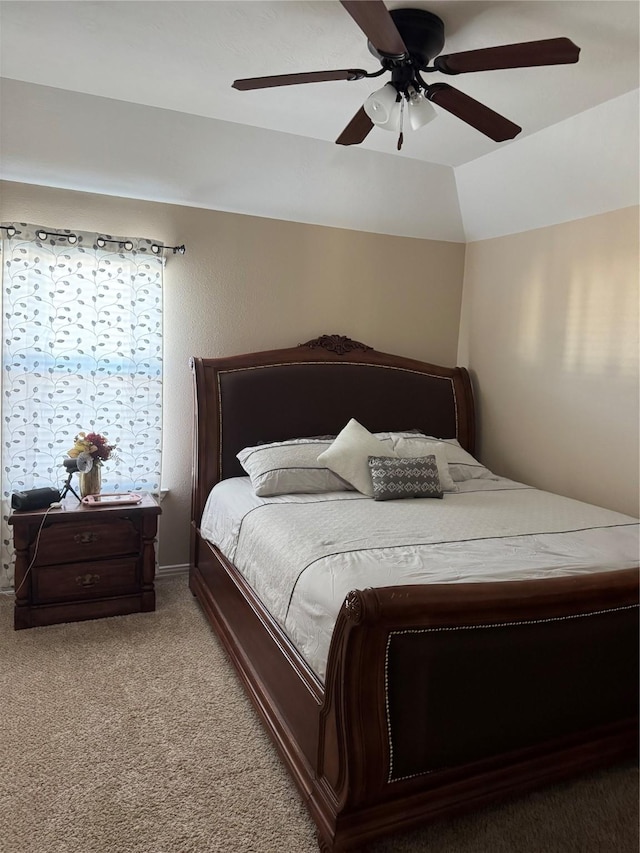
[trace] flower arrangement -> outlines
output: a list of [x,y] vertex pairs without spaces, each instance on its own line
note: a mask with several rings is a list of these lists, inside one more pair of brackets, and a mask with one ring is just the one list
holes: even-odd
[[75,436],[74,445],[67,453],[69,457],[76,458],[82,453],[86,453],[92,457],[94,465],[102,466],[103,462],[112,458],[118,458],[115,455],[116,446],[108,444],[107,438],[100,434],[93,432],[88,433],[80,432]]

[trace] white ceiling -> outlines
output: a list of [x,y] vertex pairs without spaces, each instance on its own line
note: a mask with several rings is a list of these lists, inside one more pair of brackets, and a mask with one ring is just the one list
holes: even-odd
[[[328,82],[244,92],[230,88],[235,78],[352,67],[376,72],[380,65],[367,49],[366,37],[337,0],[236,0],[232,2],[2,2],[2,73],[5,77],[329,141],[334,140],[370,93],[390,76],[369,80]],[[636,2],[481,0],[392,0],[387,8],[424,8],[440,16],[445,24],[445,53],[567,35],[583,50],[576,65],[483,72],[452,77],[436,73],[428,76],[428,82],[445,80],[523,127],[523,137],[633,89],[638,86],[638,7]],[[439,119],[418,132],[406,133],[402,156],[456,167],[495,149],[499,145],[436,106]],[[375,128],[361,147],[382,152],[396,152],[396,135]]]
[[[292,198],[304,192],[329,195],[326,189],[345,181],[345,171],[364,182],[377,174],[381,192],[388,194],[385,178],[408,196],[414,180],[427,197],[429,182],[437,175],[439,192],[447,181],[437,169],[467,169],[472,162],[492,161],[493,153],[514,149],[530,137],[534,148],[542,150],[553,129],[638,89],[638,3],[594,0],[389,0],[387,8],[420,7],[440,15],[446,25],[445,53],[566,35],[583,49],[576,65],[496,71],[457,76],[429,75],[429,82],[443,79],[524,127],[514,141],[497,144],[437,107],[438,119],[416,132],[406,132],[403,152],[396,152],[396,135],[375,127],[361,146],[345,149],[332,143],[369,94],[386,79],[330,82],[243,92],[230,88],[234,78],[353,67],[375,71],[380,66],[367,49],[365,36],[337,0],[237,0],[233,2],[177,0],[129,2],[23,2],[0,2],[0,67],[7,93],[3,124],[3,176],[9,179],[47,182],[45,172],[38,178],[38,157],[53,171],[58,157],[60,181],[73,188],[122,193],[105,163],[103,188],[95,175],[83,185],[81,174],[73,178],[70,154],[77,141],[50,124],[54,110],[101,114],[109,98],[124,104],[108,106],[125,123],[126,136],[132,150],[159,109],[190,128],[193,156],[200,153],[193,135],[200,136],[203,157],[214,140],[223,140],[227,172],[234,167],[234,147],[278,173],[275,185],[284,188],[288,158],[300,165],[290,178]],[[309,209],[286,210],[287,194],[271,210],[266,204],[245,186],[229,198],[170,189],[164,174],[154,196],[151,179],[134,190],[140,197],[373,230],[446,239],[466,239],[474,228],[462,230],[458,197],[429,199],[441,208],[438,233],[408,225],[420,219],[421,205],[407,202],[404,227],[399,203],[396,228],[371,216],[375,187],[341,211],[342,218],[332,222],[330,208],[313,216],[314,197],[308,197]],[[24,157],[28,135],[31,163]],[[14,80],[34,85],[25,90]],[[86,137],[84,157],[92,144]]]

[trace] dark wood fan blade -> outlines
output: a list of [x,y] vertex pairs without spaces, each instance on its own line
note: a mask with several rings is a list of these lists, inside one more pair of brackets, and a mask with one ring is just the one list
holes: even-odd
[[359,144],[365,139],[373,127],[373,123],[366,113],[362,106],[337,139],[335,144],[348,145]]
[[366,72],[360,69],[345,69],[343,70],[311,72],[240,79],[233,82],[232,87],[238,90],[249,90],[317,82],[339,80],[356,80],[366,76]]
[[512,68],[576,63],[579,57],[580,49],[568,37],[551,39],[506,45],[439,56],[434,62],[435,69],[444,73],[451,74]]
[[514,138],[522,129],[504,117],[467,95],[444,83],[437,83],[428,87],[426,95],[428,99],[495,141],[499,142]]
[[382,0],[341,0],[341,4],[358,25],[379,53],[395,56],[408,55],[408,50],[394,22]]

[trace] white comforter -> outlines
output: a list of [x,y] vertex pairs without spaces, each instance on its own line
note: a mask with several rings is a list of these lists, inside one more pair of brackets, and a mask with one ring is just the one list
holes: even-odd
[[377,502],[354,491],[261,498],[254,494],[248,477],[228,479],[216,485],[208,498],[201,525],[202,535],[221,549],[247,579],[320,679],[324,678],[331,633],[342,603],[349,590],[405,584],[498,581],[568,575],[638,566],[639,521],[625,515],[535,489],[507,480],[471,480],[458,484],[459,492],[445,494],[443,499],[417,499]]

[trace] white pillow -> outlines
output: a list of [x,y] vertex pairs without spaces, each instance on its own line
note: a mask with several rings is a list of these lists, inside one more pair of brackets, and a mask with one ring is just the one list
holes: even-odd
[[[439,439],[444,444],[450,473],[454,481],[459,482],[471,479],[488,479],[497,480],[500,478],[492,472],[461,447],[457,439]],[[432,437],[426,437],[435,440],[439,440]]]
[[354,419],[351,419],[327,450],[323,451],[318,457],[318,462],[324,465],[353,486],[361,493],[373,497],[374,492],[368,460],[369,456],[397,457],[388,440],[384,442],[377,438]]
[[256,496],[272,496],[284,494],[332,492],[338,491],[353,490],[351,486],[318,461],[318,453],[330,447],[332,440],[308,439],[297,439],[281,442],[277,442],[244,448],[236,455],[243,468],[249,476]]
[[411,458],[431,455],[435,456],[442,491],[455,492],[457,488],[450,472],[444,443],[423,437],[415,436],[411,437],[401,437],[394,440],[393,449],[400,458]]
[[425,434],[417,430],[411,430],[409,431],[392,431],[378,432],[374,433],[374,436],[379,439],[384,441],[393,440],[404,437],[411,438]]

